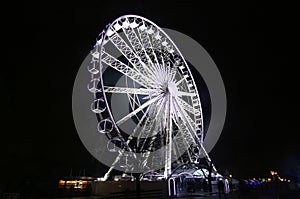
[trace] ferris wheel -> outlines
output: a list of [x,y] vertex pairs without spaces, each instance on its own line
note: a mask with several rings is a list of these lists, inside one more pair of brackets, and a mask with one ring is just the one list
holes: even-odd
[[[109,176],[111,171],[118,166],[126,172],[146,172],[150,170],[163,169],[163,174],[166,179],[172,172],[172,163],[196,163],[200,157],[205,157],[207,161],[211,161],[203,146],[203,117],[200,99],[195,82],[189,67],[181,53],[174,43],[164,31],[148,19],[135,15],[126,15],[118,18],[110,24],[100,33],[94,48],[91,52],[91,59],[88,69],[91,74],[91,80],[87,88],[93,93],[94,99],[91,105],[91,109],[97,115],[99,133],[107,135],[107,151],[118,154],[104,177],[105,181]],[[122,107],[126,111],[121,111],[115,106]]]

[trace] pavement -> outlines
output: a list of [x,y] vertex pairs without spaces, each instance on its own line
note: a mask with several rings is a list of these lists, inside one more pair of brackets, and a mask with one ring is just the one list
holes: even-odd
[[[218,193],[211,193],[213,194],[205,193],[195,193],[187,195],[182,195],[177,197],[171,198],[174,199],[181,199],[179,198],[186,199],[217,199],[221,198],[228,199],[300,199],[300,189],[296,190],[291,190],[280,192],[263,192],[255,190],[251,190],[244,192],[236,191],[232,192],[227,195],[222,194],[220,197]],[[100,199],[99,197],[95,196],[90,196],[88,197],[66,197],[50,198],[53,199]]]
[[218,193],[212,194],[194,194],[192,197],[191,195],[181,196],[177,198],[192,199],[216,199],[220,198],[229,199],[300,199],[300,191],[299,189],[297,190],[287,190],[278,192],[274,192],[268,191],[264,192],[255,190],[249,190],[245,192],[238,191],[232,192],[227,195],[222,194],[220,197]]

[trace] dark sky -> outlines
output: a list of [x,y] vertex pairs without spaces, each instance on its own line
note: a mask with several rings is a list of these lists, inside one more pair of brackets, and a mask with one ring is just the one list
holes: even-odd
[[164,3],[160,1],[133,1],[102,1],[90,2],[84,1],[68,3],[50,3],[34,4],[26,3],[9,6],[10,15],[2,16],[5,48],[5,63],[1,67],[1,111],[3,118],[1,122],[1,165],[2,177],[6,179],[10,176],[18,176],[19,179],[29,177],[46,178],[67,175],[72,167],[74,170],[85,169],[88,175],[104,173],[103,167],[85,149],[78,136],[73,122],[71,102],[73,85],[77,71],[94,44],[97,36],[107,23],[124,14],[137,14],[148,18],[161,27],[174,29],[192,37],[206,49],[216,63],[223,78],[227,95],[227,117],[223,132],[216,146],[210,154],[215,164],[221,171],[227,169],[238,177],[256,177],[269,175],[268,171],[273,168],[286,175],[299,175],[300,165],[298,130],[296,126],[296,101],[294,96],[298,91],[296,73],[297,64],[292,61],[294,48],[293,23],[292,11],[289,5],[278,5],[239,1],[226,1],[222,3],[201,3],[197,5],[191,1],[183,1]]

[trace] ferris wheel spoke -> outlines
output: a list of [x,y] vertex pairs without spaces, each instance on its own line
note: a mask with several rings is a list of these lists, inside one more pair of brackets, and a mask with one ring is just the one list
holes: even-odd
[[148,78],[138,72],[130,67],[119,60],[115,58],[106,52],[103,52],[102,62],[106,64],[134,81],[142,86],[146,87],[144,88],[148,88],[151,86],[152,82],[151,80],[148,80]]
[[177,95],[179,96],[183,96],[192,97],[196,96],[196,93],[193,93],[181,91],[177,91]]
[[[191,144],[191,143],[195,143],[195,142],[192,136],[189,132],[187,125],[186,126],[182,120],[183,119],[180,119],[178,114],[174,114],[174,123],[178,128],[180,133],[179,136],[180,137],[178,141],[181,142],[181,145],[187,146]],[[174,104],[174,109],[176,109],[177,104]]]
[[160,99],[161,95],[157,96],[149,100],[136,109],[134,110],[130,113],[115,123],[118,125],[120,125],[126,121],[130,118],[135,115],[139,112],[141,111],[148,106],[153,103]]
[[140,166],[142,170],[143,169],[146,168],[148,163],[149,163],[148,160],[151,153],[150,151],[145,151],[147,152],[143,153],[143,161],[142,161]]
[[138,28],[138,32],[141,39],[141,42],[144,48],[145,49],[148,56],[154,65],[158,65],[159,63],[155,51],[154,53],[154,49],[150,40],[150,37],[147,31],[147,26],[146,28],[145,23],[143,20],[143,24],[142,26]]
[[[127,94],[128,100],[128,101],[130,105],[131,110],[135,110],[137,106],[138,107],[141,106],[141,105],[138,95],[134,94],[133,95],[129,94]],[[150,100],[151,96],[148,95],[147,98],[148,96]],[[144,114],[144,113],[143,109],[141,112]]]
[[183,118],[184,116],[185,118],[189,123],[190,126],[195,130],[199,130],[200,129],[196,123],[191,117],[190,115],[183,110],[182,109],[183,114]]
[[[155,129],[157,121],[157,117],[160,112],[160,110],[163,106],[164,102],[164,98],[160,98],[156,103],[151,105],[150,113],[148,114],[147,119],[146,119],[142,129],[141,130],[137,140],[139,141],[142,135],[143,135],[146,140],[149,136],[150,134],[151,136],[154,135],[157,131],[157,129]],[[144,144],[143,143],[142,148],[144,148]]]
[[[202,126],[203,124],[202,120],[201,107],[200,103],[197,97],[197,95],[192,95],[191,98],[193,106],[186,103],[186,101],[179,97],[174,98],[182,105],[182,106],[185,111],[184,112],[189,120],[196,128],[196,130],[200,130],[199,126]],[[193,116],[193,120],[190,116],[191,113]],[[193,110],[193,112],[189,111],[192,110]],[[188,108],[190,109],[187,109]],[[187,113],[188,112],[190,113]]]
[[158,41],[157,43],[157,40],[153,39],[153,35],[150,36],[149,34],[149,38],[151,38],[150,41],[152,46],[154,57],[157,63],[159,63],[156,65],[160,65],[161,63],[158,58],[158,54],[157,54],[158,52],[156,51],[161,51],[161,47]]
[[[136,94],[131,94],[127,93],[128,101],[132,110],[134,110],[136,106],[140,106],[141,104],[140,99],[139,101],[139,96]],[[128,79],[126,76],[125,81],[126,87],[130,87],[129,85]],[[136,88],[135,82],[134,81],[132,82],[133,84],[131,87]],[[146,96],[150,98],[151,97],[150,95]]]
[[171,71],[171,68],[170,63],[165,63],[164,57],[162,56],[161,55],[162,65],[163,66],[161,66],[165,75],[168,77],[168,81],[172,81],[173,77],[174,79],[174,75]]
[[[136,134],[138,129],[140,128],[141,125],[142,127],[142,122],[146,119],[146,120],[149,118],[146,118],[148,113],[151,107],[151,105],[149,105],[144,113],[142,117],[139,121],[135,128],[134,129],[132,133],[129,137],[127,141],[127,144],[129,144],[133,137],[135,137]],[[143,127],[144,129],[144,126]]]
[[186,80],[184,77],[182,78],[176,82],[176,85],[177,87]]
[[[176,135],[175,142],[175,143],[178,151],[182,152],[182,149],[188,149],[188,148],[196,143],[189,130],[188,131],[188,127],[182,122],[179,122],[179,124],[177,124],[179,129],[179,135]],[[189,150],[184,151],[187,153],[188,159],[191,163],[192,159],[192,156],[189,151]],[[178,118],[177,119],[178,121]]]
[[[182,149],[187,149],[191,146],[190,145],[186,140],[186,137],[183,136],[179,136],[175,138],[173,142],[173,149],[174,147],[173,151],[174,151],[176,157],[179,157],[176,154],[182,154]],[[189,150],[186,150],[186,152],[188,155],[188,159],[191,163],[191,156]]]
[[[182,122],[179,118],[177,114],[174,114],[174,124],[178,127],[179,131],[175,138],[175,146],[177,150],[178,152],[179,150],[179,154],[182,154],[182,149],[187,149],[193,144],[195,144],[195,142],[193,138],[189,132],[188,128]],[[189,150],[186,150],[186,152],[188,156],[189,161],[191,162],[191,156]],[[175,105],[174,106],[175,108]]]
[[192,114],[194,114],[194,110],[195,111],[193,107],[194,106],[192,106],[186,102],[186,101],[179,97],[176,97],[176,99],[178,102],[183,108],[185,110]]
[[186,126],[189,132],[193,138],[195,140],[196,144],[200,144],[201,142],[198,137],[196,132],[197,128],[197,125],[196,127],[195,123],[190,117],[183,109],[183,108],[180,107],[176,100],[175,99],[175,104],[174,102],[177,111],[181,117],[183,121],[183,126]]
[[155,93],[157,93],[157,91],[156,89],[152,89],[136,88],[120,87],[116,87],[104,86],[104,92],[107,93],[117,93],[126,94],[143,95],[150,95],[155,96]]
[[[135,110],[137,106],[138,108],[141,104],[139,100],[138,95],[134,94],[130,95],[132,94],[127,94],[128,100],[131,110]],[[149,98],[151,97],[149,96],[148,96]],[[144,114],[143,110],[142,111]]]
[[[123,32],[125,33],[126,37],[130,43],[136,53],[142,62],[141,63],[148,66],[148,67],[143,68],[148,71],[147,72],[153,76],[154,74],[152,70],[151,72],[151,68],[154,64],[147,54],[139,38],[134,30],[129,26],[127,27],[122,27]],[[128,20],[127,18],[126,20]]]
[[[187,122],[183,122],[181,126],[181,129],[183,129],[182,133],[184,137],[184,138],[177,141],[182,142],[184,142],[180,144],[183,145],[187,148],[192,147],[190,146],[202,145],[202,143],[198,137],[197,136],[195,131],[191,128],[189,123]],[[192,151],[186,150],[186,155],[187,153],[188,158],[190,161],[191,162],[195,160],[194,158],[199,156],[197,155],[199,154],[194,154],[194,152]],[[191,154],[192,152],[193,154],[193,155]]]
[[[153,48],[159,51],[161,55],[165,56],[165,61],[170,61],[170,58],[167,56],[174,53],[173,45],[171,44],[170,43],[169,39],[164,36],[160,35],[160,31],[157,30],[154,34],[151,34],[151,39]],[[161,62],[162,64],[162,59]],[[166,59],[167,58],[169,59]]]
[[[146,141],[146,139],[150,136],[152,136],[156,134],[157,133],[160,126],[161,119],[160,119],[159,115],[161,115],[161,111],[165,106],[166,100],[165,98],[161,98],[156,104],[158,105],[152,109],[154,109],[147,119],[143,128],[141,131],[142,132],[143,132],[145,140],[144,141],[141,148],[144,148]],[[141,137],[141,133],[139,137],[138,136],[138,141],[139,141]],[[155,114],[153,118],[152,114]]]
[[144,76],[147,80],[151,82],[151,79],[148,78],[149,74],[149,73],[146,68],[145,64],[128,45],[123,39],[116,31],[115,34],[110,37],[109,39],[115,46],[126,58],[131,64],[136,71]]
[[[129,147],[130,151],[129,152],[131,153],[126,152],[125,153],[125,149],[121,149],[118,154],[117,156],[111,165],[109,169],[105,174],[103,178],[104,182],[105,181],[109,178],[110,174],[119,162],[121,159],[121,158],[127,155],[129,155],[134,158],[136,158],[136,157],[135,153],[132,153],[132,151]],[[124,154],[126,153],[126,155]]]

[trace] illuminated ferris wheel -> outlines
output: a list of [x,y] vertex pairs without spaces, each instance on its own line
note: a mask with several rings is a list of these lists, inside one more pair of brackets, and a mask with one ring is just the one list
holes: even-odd
[[[165,179],[172,174],[172,163],[196,163],[200,157],[205,157],[207,161],[211,161],[203,146],[203,120],[201,104],[196,85],[190,70],[183,56],[174,43],[162,29],[148,19],[134,15],[126,15],[116,19],[101,32],[94,47],[88,69],[91,74],[91,80],[87,88],[94,94],[94,100],[91,105],[91,109],[97,116],[99,133],[107,135],[107,151],[118,154],[104,177],[105,181],[109,176],[111,171],[119,165],[126,172],[146,172],[150,170],[162,169]],[[124,107],[126,111],[114,111],[115,106]]]

